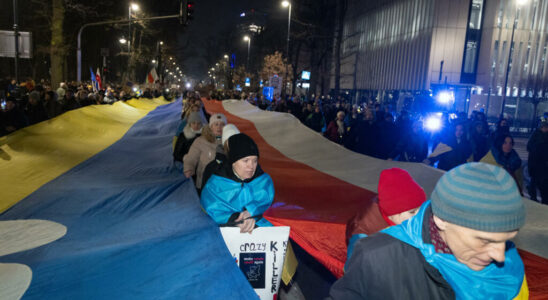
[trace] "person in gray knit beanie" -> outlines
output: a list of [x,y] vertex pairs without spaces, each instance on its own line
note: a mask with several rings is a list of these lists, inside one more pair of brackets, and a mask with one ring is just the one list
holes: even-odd
[[417,214],[399,225],[389,227],[372,236],[359,240],[356,244],[344,276],[332,285],[330,292],[330,299],[526,299],[528,292],[524,266],[516,247],[511,241],[525,223],[525,208],[515,181],[504,169],[493,165],[481,163],[466,163],[450,170],[439,179],[428,202],[423,203]]
[[510,174],[500,167],[482,163],[469,163],[453,169],[440,178],[431,195],[432,209],[435,216],[453,224],[476,230],[488,232],[504,232],[517,230],[525,224],[525,208],[517,186]]

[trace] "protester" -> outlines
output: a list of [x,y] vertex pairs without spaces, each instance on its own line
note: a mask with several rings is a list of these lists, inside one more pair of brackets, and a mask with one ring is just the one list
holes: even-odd
[[345,114],[342,110],[337,113],[336,119],[330,122],[324,135],[330,140],[336,143],[341,144],[342,144],[344,139],[346,135],[346,130],[344,122]]
[[377,141],[378,128],[375,122],[374,117],[373,111],[369,109],[366,109],[363,114],[364,115],[362,120],[358,122],[356,134],[356,151],[362,154],[370,156],[375,156],[377,147],[376,145]]
[[47,91],[45,94],[44,99],[44,108],[46,109],[47,117],[50,119],[55,117],[61,114],[62,112],[62,105],[57,101],[55,92],[51,91]]
[[396,146],[399,139],[402,139],[398,135],[396,126],[395,126],[392,114],[383,111],[379,111],[377,115],[382,118],[377,123],[378,132],[375,153],[375,157],[382,159],[388,159],[390,154],[393,152]]
[[40,99],[40,93],[37,91],[32,91],[29,95],[27,105],[25,109],[25,114],[26,114],[29,125],[32,125],[43,121],[48,119],[47,113]]
[[423,124],[419,121],[414,121],[412,127],[412,131],[408,134],[401,137],[394,150],[388,155],[388,159],[401,161],[412,162],[422,162],[426,157],[428,153],[428,140],[422,130]]
[[498,121],[495,131],[491,133],[490,140],[490,145],[493,145],[494,143],[500,135],[506,135],[510,133],[509,128],[508,120],[504,118],[503,118]]
[[9,96],[6,100],[6,107],[1,111],[0,120],[1,127],[0,130],[0,136],[4,136],[13,132],[28,125],[27,119],[23,111],[20,110],[17,106],[15,98]]
[[210,119],[209,124],[204,127],[202,131],[202,135],[193,142],[187,154],[183,157],[184,171],[185,176],[189,178],[196,174],[195,186],[199,190],[202,186],[202,178],[204,170],[208,163],[215,159],[217,145],[221,144],[222,129],[226,124],[226,117],[222,114],[213,114]]
[[182,131],[178,136],[174,149],[173,153],[174,161],[183,161],[183,157],[187,154],[194,140],[200,136],[202,132],[203,126],[202,120],[200,114],[197,112],[192,112],[189,116],[186,125]]
[[259,151],[254,141],[247,135],[240,133],[228,138],[228,160],[223,163],[222,167],[213,174],[204,187],[201,197],[201,204],[204,209],[218,224],[228,226],[239,226],[242,233],[251,232],[257,226],[273,226],[270,222],[263,218],[263,214],[270,206],[274,197],[274,188],[272,180],[269,175],[263,172],[258,163]]
[[398,168],[390,168],[382,171],[379,178],[378,191],[378,196],[373,201],[371,205],[364,207],[353,217],[347,222],[346,229],[346,242],[348,246],[347,257],[347,263],[352,255],[354,244],[360,239],[373,234],[389,226],[397,225],[410,218],[416,214],[419,208],[426,199],[426,195],[424,191],[413,179],[406,170]]
[[486,122],[477,120],[473,124],[471,130],[470,137],[470,141],[473,153],[473,160],[476,162],[483,158],[489,150],[489,137],[487,133],[488,131],[486,127]]
[[437,145],[430,157],[424,161],[427,164],[432,164],[439,160],[438,168],[447,171],[462,164],[466,163],[472,154],[472,148],[466,137],[463,124],[459,123],[454,128],[453,135],[448,137],[444,137],[441,143]]
[[345,275],[332,286],[330,293],[331,299],[512,299],[519,297],[526,297],[528,293],[523,264],[515,246],[511,241],[525,222],[525,208],[518,190],[511,176],[500,167],[481,163],[467,163],[445,173],[438,182],[429,200],[423,204],[416,216],[399,225],[390,227],[373,236],[361,239],[357,242]]
[[208,164],[205,169],[203,174],[202,183],[202,188],[204,187],[210,177],[222,167],[223,163],[227,161],[228,149],[228,139],[232,136],[236,134],[241,133],[236,126],[232,124],[227,124],[223,129],[221,141],[222,143],[217,146],[215,159]]
[[497,165],[505,169],[514,179],[521,193],[522,189],[523,176],[521,167],[522,161],[517,153],[513,148],[514,144],[514,139],[508,134],[502,134],[497,137],[497,139],[491,149],[480,161],[486,163]]
[[322,114],[319,106],[315,106],[313,112],[309,114],[307,118],[306,119],[306,125],[316,132],[321,132],[325,124],[325,120]]
[[528,168],[531,179],[531,185],[529,188],[529,192],[531,199],[537,201],[537,195],[536,190],[539,189],[541,198],[541,203],[548,204],[548,120],[543,120],[540,126],[531,137],[527,145],[527,150],[529,151],[528,164]]

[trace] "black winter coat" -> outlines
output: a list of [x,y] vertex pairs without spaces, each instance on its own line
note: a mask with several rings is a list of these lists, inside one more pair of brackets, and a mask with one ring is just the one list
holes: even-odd
[[[347,269],[344,276],[334,283],[330,291],[330,299],[337,300],[368,299],[380,299],[384,300],[397,299],[455,299],[455,293],[451,286],[442,276],[440,272],[426,261],[420,250],[387,234],[378,233],[373,236],[361,239],[356,244]],[[432,243],[429,234],[430,212],[425,214],[423,224],[423,242]]]

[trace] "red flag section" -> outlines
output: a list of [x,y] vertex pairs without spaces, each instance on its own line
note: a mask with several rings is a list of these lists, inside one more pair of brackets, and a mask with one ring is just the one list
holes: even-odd
[[[272,207],[265,213],[265,217],[275,225],[291,226],[290,237],[311,255],[338,277],[343,276],[343,267],[346,260],[345,225],[348,219],[356,212],[359,207],[370,205],[375,193],[314,169],[308,165],[289,158],[268,143],[261,135],[253,123],[230,113],[224,109],[221,101],[204,101],[206,109],[211,113],[223,113],[227,118],[228,122],[236,125],[240,131],[247,134],[254,139],[260,150],[260,165],[272,178],[274,182],[276,195]],[[548,277],[548,260],[525,251],[520,250],[526,269],[527,278],[532,299],[548,299],[548,283],[543,279]]]

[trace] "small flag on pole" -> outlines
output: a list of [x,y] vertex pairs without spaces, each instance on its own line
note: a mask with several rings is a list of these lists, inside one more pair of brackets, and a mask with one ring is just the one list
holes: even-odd
[[96,77],[96,81],[97,89],[98,91],[103,89],[102,84],[101,76],[100,74],[100,70],[101,69],[97,68]]
[[97,85],[97,80],[96,76],[93,71],[91,67],[90,68],[91,78],[93,90],[94,92],[98,92]]

